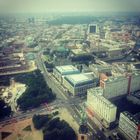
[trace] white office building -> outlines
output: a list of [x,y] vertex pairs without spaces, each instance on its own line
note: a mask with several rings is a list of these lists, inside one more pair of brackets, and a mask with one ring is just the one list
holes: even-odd
[[119,96],[126,94],[127,94],[128,88],[128,81],[127,77],[121,76],[119,77],[109,77],[108,80],[104,81],[102,80],[100,81],[100,85],[103,89],[103,94],[105,98],[111,98]]
[[130,88],[130,92],[133,92],[137,90],[140,90],[140,73],[133,73],[131,76],[131,81]]
[[77,68],[72,65],[65,65],[63,66],[56,66],[53,71],[54,76],[61,82],[63,81],[63,77],[67,75],[76,74],[80,73],[80,72]]
[[88,89],[95,86],[96,84],[93,78],[88,76],[85,74],[74,74],[72,75],[68,75],[64,77],[63,81],[63,85],[67,88],[69,92],[73,94],[73,96],[78,95],[85,94],[87,92],[87,88]]
[[[120,115],[119,124],[119,129],[121,132],[122,133],[123,133],[126,138],[132,140],[140,140],[140,120],[135,116],[126,111],[124,113],[123,111]],[[140,115],[139,113],[138,115]]]
[[87,105],[88,111],[89,109],[91,113],[92,111],[93,116],[91,117],[95,117],[104,127],[108,128],[110,124],[111,123],[115,121],[116,119],[116,115],[117,107],[110,102],[110,101],[103,97],[103,89],[100,87],[96,87],[98,88],[93,88],[88,90],[87,97]]
[[113,76],[108,78],[107,80],[100,80],[100,85],[103,89],[103,93],[104,97],[108,98],[112,98],[123,95],[127,94],[131,94],[130,93],[135,91],[140,90],[140,73],[131,73],[133,74],[129,74],[125,76],[113,77]]

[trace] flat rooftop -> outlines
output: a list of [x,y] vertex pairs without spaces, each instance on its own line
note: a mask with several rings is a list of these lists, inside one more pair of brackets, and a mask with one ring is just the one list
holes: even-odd
[[75,74],[73,75],[69,75],[64,78],[73,86],[81,86],[85,84],[90,84],[94,82],[92,78],[90,78],[84,74]]
[[94,94],[103,95],[103,89],[100,87],[95,87],[97,88],[92,88],[88,90],[88,94],[92,95],[94,92]]
[[138,117],[139,114],[133,115],[127,111],[124,111],[123,114],[129,118],[129,120],[133,121],[136,125],[140,124],[140,121]]
[[63,75],[67,74],[80,73],[80,72],[77,68],[72,65],[66,65],[62,66],[56,66],[55,69],[60,73]]
[[103,89],[100,87],[95,87],[97,88],[92,88],[88,90],[88,96],[89,94],[91,98],[91,96],[94,97],[92,96],[96,97],[95,96],[99,99],[103,101],[101,102],[105,102],[103,103],[110,107],[117,107],[113,104],[103,96]]
[[88,54],[86,53],[88,52],[81,50],[83,49],[72,49],[71,52],[76,55]]

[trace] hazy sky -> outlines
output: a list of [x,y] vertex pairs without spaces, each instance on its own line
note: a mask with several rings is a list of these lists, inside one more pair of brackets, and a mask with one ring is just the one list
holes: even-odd
[[140,0],[0,0],[0,11],[5,11],[26,12],[58,12],[56,11],[62,12],[66,12],[76,11],[80,12],[85,11],[94,11],[98,12],[109,11],[133,11],[140,12]]

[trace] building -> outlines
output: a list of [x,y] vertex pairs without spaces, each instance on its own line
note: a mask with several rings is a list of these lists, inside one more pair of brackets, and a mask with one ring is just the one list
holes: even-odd
[[130,92],[132,92],[136,91],[140,89],[140,73],[134,73],[130,75],[128,75],[130,80]]
[[107,52],[107,56],[110,58],[116,58],[124,56],[123,55],[123,51],[125,51],[125,49],[118,47],[114,48],[108,48]]
[[93,64],[89,65],[90,70],[94,72],[94,74],[98,77],[100,77],[100,74],[105,73],[103,74],[110,75],[111,75],[111,71],[112,69],[110,65],[96,64]]
[[98,31],[98,26],[95,24],[90,24],[89,27],[89,33],[97,33]]
[[57,47],[56,51],[55,49],[55,54],[58,58],[59,56],[62,57],[66,57],[68,55],[69,51],[69,49],[62,46],[60,47],[61,46]]
[[108,31],[110,32],[106,32],[105,37],[105,39],[114,40],[115,41],[128,42],[131,40],[131,34],[127,32],[119,31]]
[[131,74],[126,74],[126,76],[122,76],[114,77],[112,76],[107,78],[109,79],[103,80],[101,78],[100,83],[100,87],[104,88],[103,89],[103,96],[106,98],[112,98],[123,95],[128,94],[129,94],[140,89],[140,73],[129,73]]
[[63,66],[56,66],[53,71],[54,76],[61,82],[63,81],[63,77],[67,75],[76,74],[80,73],[80,71],[78,69],[71,65],[65,65]]
[[140,119],[140,115],[140,114],[134,115],[130,114],[129,112],[125,111],[126,112],[122,112],[120,115],[119,124],[119,129],[124,136],[127,136],[125,137],[131,140],[140,140],[140,120],[139,118],[138,120],[138,115]]
[[128,86],[128,81],[127,77],[122,76],[116,77],[111,76],[110,78],[109,76],[107,80],[100,80],[100,87],[104,88],[103,89],[103,96],[106,98],[112,98],[123,95],[127,94]]
[[95,88],[93,88],[88,90],[87,97],[87,112],[92,119],[94,120],[97,125],[103,127],[108,128],[112,122],[114,122],[116,119],[116,115],[117,107],[114,105],[109,101],[105,98],[103,96],[103,89],[99,87]]
[[87,55],[89,54],[85,51],[81,49],[71,49],[71,55],[76,56]]
[[87,92],[87,88],[88,89],[95,86],[96,84],[96,78],[94,82],[94,80],[91,76],[90,78],[88,74],[88,76],[85,74],[74,74],[72,75],[68,75],[64,77],[63,84],[73,96],[78,95],[85,94]]

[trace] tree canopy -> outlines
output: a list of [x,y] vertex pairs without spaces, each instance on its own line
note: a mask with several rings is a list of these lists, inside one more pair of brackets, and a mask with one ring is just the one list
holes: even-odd
[[6,104],[4,100],[0,99],[0,119],[4,118],[5,117],[10,115],[11,113],[11,107]]
[[62,120],[61,121],[59,117],[53,118],[53,116],[51,115],[34,115],[33,118],[34,127],[37,129],[41,129],[42,128],[43,130],[44,140],[76,140],[76,135],[74,131],[69,125],[66,121]]
[[27,88],[25,92],[21,95],[17,101],[17,103],[22,110],[26,110],[30,108],[38,107],[41,104],[46,102],[48,103],[55,99],[55,94],[53,94],[51,89],[48,86],[45,81],[43,76],[42,75],[39,70],[36,70],[36,71],[29,73],[24,74],[15,76],[15,80],[19,82],[25,83],[27,86]]

